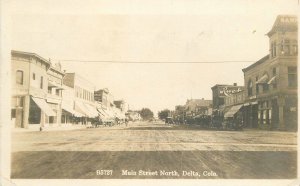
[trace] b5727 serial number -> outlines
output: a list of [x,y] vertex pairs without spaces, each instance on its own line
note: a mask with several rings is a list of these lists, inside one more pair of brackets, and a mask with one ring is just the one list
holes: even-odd
[[96,170],[96,174],[99,175],[104,175],[111,176],[113,174],[113,170]]

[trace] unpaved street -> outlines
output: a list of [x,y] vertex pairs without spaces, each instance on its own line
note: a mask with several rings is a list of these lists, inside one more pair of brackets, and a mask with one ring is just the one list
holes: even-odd
[[80,130],[31,132],[13,132],[12,147],[12,178],[19,178],[145,178],[190,178],[194,179],[203,178],[296,178],[297,155],[296,146],[296,133],[287,132],[257,131],[211,131],[183,126],[169,126],[162,123],[142,123],[131,123],[127,128],[123,125],[110,127],[90,128]]

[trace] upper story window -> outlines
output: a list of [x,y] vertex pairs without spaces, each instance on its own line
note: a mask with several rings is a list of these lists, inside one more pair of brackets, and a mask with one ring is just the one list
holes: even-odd
[[277,53],[276,51],[277,49],[276,42],[272,42],[271,47],[271,57],[276,57]]
[[297,67],[288,67],[288,86],[291,87],[295,87],[293,88],[297,87]]
[[40,81],[40,88],[43,89],[43,76],[41,76]]
[[56,95],[59,96],[60,96],[60,90],[58,89],[56,89]]
[[16,83],[22,85],[23,85],[23,71],[19,70],[17,70],[16,73]]
[[248,96],[252,96],[253,94],[253,84],[251,80],[249,80],[248,83],[247,87],[248,89]]
[[33,80],[35,80],[35,76],[36,77],[34,72],[32,75]]

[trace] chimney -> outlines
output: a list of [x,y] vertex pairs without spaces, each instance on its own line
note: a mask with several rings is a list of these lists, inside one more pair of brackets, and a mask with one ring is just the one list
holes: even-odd
[[237,83],[234,83],[233,86],[237,86]]

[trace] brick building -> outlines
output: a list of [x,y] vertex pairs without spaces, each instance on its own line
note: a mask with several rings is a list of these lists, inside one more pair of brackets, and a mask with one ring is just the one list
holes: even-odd
[[12,83],[11,116],[14,127],[23,128],[28,128],[30,123],[36,125],[34,126],[43,127],[49,121],[49,117],[56,117],[59,112],[55,112],[47,103],[48,91],[48,71],[51,67],[51,62],[34,53],[31,53],[19,51],[11,51],[11,85]]
[[[69,111],[69,113],[76,117],[76,123],[85,124],[89,124],[92,120],[93,119],[97,117],[99,113],[97,111],[94,99],[94,90],[95,88],[93,84],[84,78],[79,75],[75,73],[66,73],[64,78],[63,80],[63,84],[68,87],[70,87],[66,90],[72,94],[74,94],[72,96],[74,100],[72,101],[71,99],[71,105],[67,107],[65,107],[65,111]],[[63,99],[64,99],[70,95],[68,95],[64,94]],[[73,107],[73,110],[70,109]]]
[[297,75],[297,58],[298,54],[297,37],[298,33],[297,20],[297,16],[281,15],[277,17],[277,18],[271,30],[267,34],[269,38],[269,54],[253,64],[243,69],[244,75],[244,81],[246,89],[245,106],[246,111],[245,112],[246,122],[248,126],[257,127],[264,129],[297,130],[297,126]]

